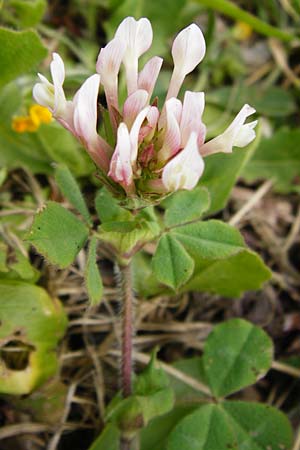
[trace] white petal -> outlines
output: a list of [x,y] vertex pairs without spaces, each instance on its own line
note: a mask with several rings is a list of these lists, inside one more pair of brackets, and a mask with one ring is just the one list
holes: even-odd
[[131,145],[130,141],[129,132],[125,123],[121,123],[118,128],[117,135],[117,145],[110,164],[110,170],[108,174],[112,179],[121,184],[125,186],[131,186],[133,178],[133,174],[131,164]]
[[43,84],[45,84],[49,86],[53,86],[48,80],[45,76],[39,73],[38,72],[38,77],[39,77]]
[[166,130],[162,147],[158,153],[158,161],[162,162],[168,160],[172,156],[176,154],[180,147],[181,143],[181,134],[179,124],[181,117],[182,105],[179,99],[171,98],[165,103]]
[[127,17],[122,21],[117,30],[115,34],[116,37],[125,42],[127,48],[125,58],[131,57],[133,53],[137,58],[147,51],[151,45],[153,36],[152,27],[150,21],[146,18],[142,18],[137,21],[132,17]]
[[126,124],[128,127],[130,129],[135,119],[140,112],[146,105],[148,98],[148,92],[145,90],[139,89],[129,96],[128,97],[125,102],[123,108],[123,119]]
[[132,165],[134,165],[136,161],[138,153],[138,139],[141,126],[147,115],[149,111],[150,107],[149,106],[145,108],[138,114],[138,115],[135,120],[130,131],[131,151],[131,161]]
[[44,83],[36,83],[33,88],[33,97],[36,102],[42,106],[49,108],[50,111],[53,112],[54,106],[54,88],[52,84],[50,82],[49,85],[48,85]]
[[172,50],[172,54],[174,62],[174,66],[179,67],[181,72],[185,75],[193,71],[196,66],[200,63],[203,58],[205,54],[206,48],[204,37],[199,27],[195,24],[191,24],[191,25],[181,31],[176,37],[173,43]]
[[66,100],[63,88],[63,85],[65,77],[65,72],[64,63],[61,57],[57,53],[53,53],[53,59],[50,65],[50,69],[53,82],[54,90],[54,102],[53,115],[56,117],[64,117],[67,104],[66,106]]
[[206,47],[204,37],[199,27],[194,24],[192,24],[181,31],[176,37],[173,43],[172,50],[172,54],[174,62],[174,67],[167,95],[167,99],[173,97],[177,97],[178,93],[186,75],[192,71],[201,61],[205,55]]
[[124,42],[117,38],[113,38],[103,49],[102,47],[98,56],[96,67],[97,72],[101,75],[102,84],[104,85],[108,84],[118,75],[126,47]]
[[62,59],[59,54],[55,53],[52,54],[53,59],[50,65],[50,69],[53,82],[54,86],[62,86],[64,82],[65,76],[65,72],[64,63]]
[[163,59],[159,57],[155,56],[148,61],[143,68],[138,77],[138,88],[143,89],[147,91],[149,95],[149,102],[151,97],[162,65]]
[[255,128],[258,122],[257,120],[243,125],[238,133],[235,138],[234,143],[233,145],[239,147],[244,147],[248,145],[251,141],[255,139],[256,135],[254,128]]
[[200,147],[200,151],[202,156],[206,156],[212,154],[222,152],[227,153],[231,153],[233,146],[244,146],[249,144],[255,137],[255,132],[253,128],[257,125],[257,121],[252,122],[249,124],[244,124],[244,123],[248,116],[252,115],[256,110],[247,104],[245,104],[237,115],[233,121],[225,131],[225,132]]
[[196,92],[186,91],[184,98],[181,119],[180,123],[181,137],[181,143],[184,148],[192,132],[196,132],[198,139],[198,145],[202,145],[204,141],[205,135],[205,127],[202,121],[202,116],[204,109],[205,101],[204,92]]
[[180,189],[186,189],[190,190],[194,188],[198,182],[204,170],[204,162],[198,151],[197,138],[197,133],[192,133],[185,148],[170,160],[163,169],[162,178],[163,183],[169,192],[176,191]]
[[93,142],[97,137],[96,124],[97,126],[97,100],[100,82],[100,76],[96,74],[87,79],[83,84],[74,97],[74,126],[77,134],[86,142]]
[[125,66],[128,94],[130,94],[137,90],[138,74],[138,58],[151,46],[153,35],[151,24],[149,20],[144,17],[137,21],[132,17],[127,17],[119,26],[116,32],[115,36],[119,39],[124,42],[126,48],[123,60]]

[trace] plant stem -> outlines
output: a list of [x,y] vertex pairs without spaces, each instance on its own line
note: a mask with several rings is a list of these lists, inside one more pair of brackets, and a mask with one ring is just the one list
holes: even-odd
[[132,346],[133,324],[133,311],[134,307],[133,302],[133,296],[132,281],[131,266],[130,263],[126,266],[120,266],[122,300],[123,304],[122,306],[123,310],[122,315],[122,350],[121,383],[123,397],[126,398],[132,394]]
[[288,32],[284,31],[265,22],[239,7],[233,1],[227,0],[193,0],[198,4],[206,6],[212,9],[228,16],[236,20],[242,21],[246,23],[252,27],[257,32],[270,37],[275,37],[283,41],[288,42],[292,41],[296,37],[294,35]]

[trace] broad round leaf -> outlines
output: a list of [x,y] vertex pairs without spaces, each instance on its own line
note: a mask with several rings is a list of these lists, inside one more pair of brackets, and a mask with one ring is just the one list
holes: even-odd
[[233,450],[238,448],[236,445],[236,440],[232,428],[228,424],[227,418],[219,405],[209,404],[198,409],[184,418],[179,423],[171,433],[168,439],[167,450]]
[[262,284],[271,278],[272,274],[270,270],[264,263],[258,254],[248,249],[244,250],[226,259],[206,260],[198,258],[193,276],[184,287],[185,291],[193,291],[208,292],[221,295],[228,297],[239,297],[244,291],[251,290],[255,290],[260,288]]
[[184,246],[187,251],[195,260],[196,263],[198,259],[221,259],[226,258],[241,251],[245,248],[245,243],[240,233],[235,228],[217,220],[209,220],[209,221],[194,223],[175,228],[170,233]]
[[162,236],[159,242],[155,255],[154,255],[152,264],[155,276],[162,283],[174,289],[176,289],[188,281],[193,272],[194,266],[194,262],[180,242],[175,239],[170,233],[169,233]]
[[267,405],[243,402],[225,402],[221,404],[212,404],[203,406],[187,416],[180,422],[170,434],[168,439],[167,450],[264,450],[268,449],[277,450],[289,450],[292,439],[292,433],[290,425],[286,417],[279,411]]
[[86,242],[88,235],[88,229],[76,216],[59,204],[54,202],[48,202],[45,208],[40,211],[35,217],[28,239],[36,248],[42,254],[52,263],[64,268],[71,264],[80,250]]
[[116,426],[112,424],[108,424],[104,429],[100,435],[93,443],[89,449],[90,450],[119,450],[120,446],[120,432]]
[[203,214],[209,207],[210,203],[210,199],[209,194],[207,189],[203,187],[197,187],[191,191],[180,191],[173,194],[171,198],[167,203],[167,207],[165,215],[165,226],[170,227],[196,220],[200,219]]
[[32,69],[47,55],[47,51],[37,33],[33,30],[19,31],[15,31],[8,29],[0,28],[0,58],[1,62],[0,85],[1,86],[28,71]]
[[204,347],[203,363],[207,381],[214,395],[218,397],[223,397],[254,383],[266,373],[270,369],[272,361],[273,349],[272,341],[262,329],[242,319],[233,319],[220,325],[216,326],[209,336]]
[[18,394],[27,394],[55,373],[57,366],[56,348],[58,340],[62,337],[67,323],[66,317],[59,301],[55,299],[51,299],[45,290],[40,287],[13,280],[15,281],[1,281],[0,286],[0,387],[1,393]]

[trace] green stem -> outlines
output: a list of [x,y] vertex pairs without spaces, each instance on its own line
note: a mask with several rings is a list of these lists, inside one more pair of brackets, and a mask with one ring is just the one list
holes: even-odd
[[242,9],[229,0],[192,0],[197,3],[208,7],[232,18],[233,19],[247,23],[253,30],[266,36],[272,37],[276,37],[282,41],[289,42],[296,38],[295,36],[287,32],[281,30],[269,24],[264,22],[250,13]]

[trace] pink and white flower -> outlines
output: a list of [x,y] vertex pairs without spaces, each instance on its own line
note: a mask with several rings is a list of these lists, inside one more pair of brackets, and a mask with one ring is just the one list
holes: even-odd
[[[245,123],[246,119],[256,111],[250,106],[245,104],[227,129],[219,136],[205,143],[206,128],[202,120],[205,103],[204,92],[185,91],[183,102],[177,97],[185,78],[201,61],[205,54],[205,42],[202,32],[196,24],[192,24],[180,32],[175,38],[172,48],[174,67],[164,105],[160,112],[155,99],[151,105],[151,99],[163,60],[156,56],[151,58],[139,72],[139,57],[148,50],[152,42],[152,26],[147,18],[136,20],[132,17],[127,17],[119,26],[113,39],[100,51],[96,66],[97,73],[86,80],[75,95],[72,101],[66,100],[63,88],[65,75],[64,64],[59,55],[54,53],[50,67],[52,83],[39,73],[40,81],[34,86],[33,93],[35,100],[40,104],[49,108],[55,118],[77,138],[86,148],[96,165],[101,169],[102,179],[108,187],[121,186],[125,196],[152,201],[180,189],[194,189],[204,170],[204,157],[219,152],[231,152],[234,146],[244,147],[255,138],[255,128],[257,121]],[[100,136],[97,129],[99,110],[97,106],[99,89],[103,85],[111,127],[109,143],[114,136],[115,144],[109,145],[104,137]],[[127,88],[127,97],[121,106],[119,99],[119,76],[122,65],[124,66]]]

